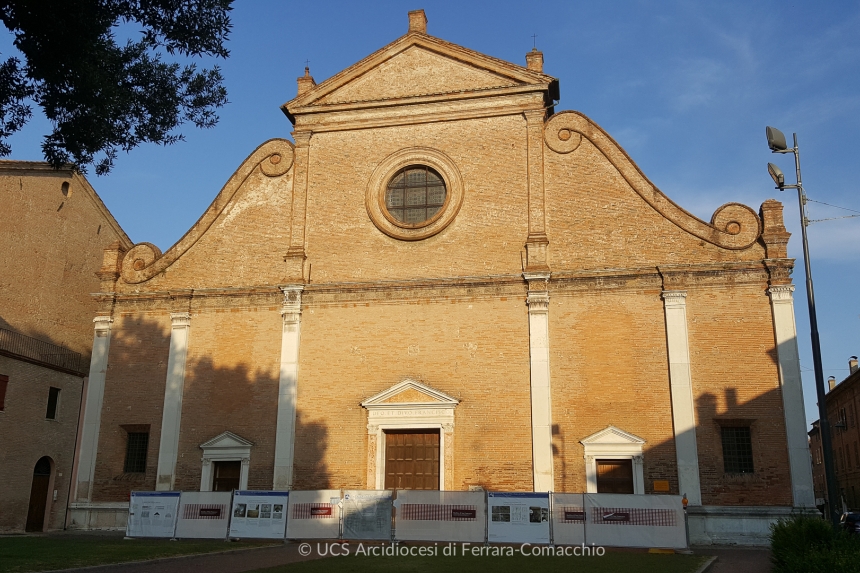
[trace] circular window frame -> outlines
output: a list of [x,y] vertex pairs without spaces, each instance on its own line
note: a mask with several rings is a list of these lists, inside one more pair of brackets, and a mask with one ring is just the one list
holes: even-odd
[[[463,201],[464,193],[462,177],[454,162],[445,154],[435,149],[420,147],[414,147],[398,151],[385,158],[373,171],[366,190],[366,209],[371,220],[378,229],[392,238],[408,241],[422,240],[439,233],[451,223],[458,213]],[[410,224],[399,221],[388,212],[385,203],[385,197],[389,182],[402,169],[411,166],[424,166],[432,168],[442,177],[446,188],[446,198],[438,213],[429,219],[419,224]]]

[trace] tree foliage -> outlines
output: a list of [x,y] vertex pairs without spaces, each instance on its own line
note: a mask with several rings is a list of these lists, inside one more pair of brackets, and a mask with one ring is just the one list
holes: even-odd
[[[41,143],[45,159],[57,168],[68,163],[81,170],[93,164],[98,175],[109,173],[119,150],[129,151],[145,141],[168,145],[184,139],[176,129],[187,121],[202,129],[217,124],[216,109],[228,103],[219,66],[199,69],[195,63],[184,65],[163,59],[168,56],[227,58],[229,54],[225,46],[231,27],[229,16],[232,0],[0,0],[0,19],[14,36],[14,44],[26,60],[10,57],[0,63],[0,157],[10,155],[9,137],[21,129],[32,115],[31,103],[40,106],[54,128]],[[141,27],[139,35],[122,43],[115,35],[121,25],[123,30]]]

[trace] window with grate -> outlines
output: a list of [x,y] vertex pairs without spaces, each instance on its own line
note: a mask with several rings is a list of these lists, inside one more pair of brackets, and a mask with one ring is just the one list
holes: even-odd
[[754,473],[751,440],[751,432],[749,427],[721,427],[724,464],[724,471],[727,473]]
[[387,186],[385,197],[385,206],[390,216],[400,223],[409,226],[419,226],[425,224],[436,216],[442,208],[446,200],[447,192],[443,178],[433,169],[426,166],[409,166],[397,172]]
[[49,419],[56,420],[57,416],[59,403],[60,389],[52,387],[49,389],[49,393],[47,406],[46,413],[46,418]]
[[126,454],[124,471],[127,473],[143,473],[146,469],[146,463],[149,433],[147,432],[128,432],[127,449]]

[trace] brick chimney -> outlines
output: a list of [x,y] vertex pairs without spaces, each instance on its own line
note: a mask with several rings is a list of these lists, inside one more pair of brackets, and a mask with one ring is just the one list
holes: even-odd
[[312,89],[316,84],[314,79],[309,73],[309,67],[305,67],[305,76],[297,78],[298,89],[297,90],[297,97],[302,95]]
[[527,69],[541,73],[543,73],[543,53],[535,48],[533,50],[527,53],[526,56]]
[[849,368],[850,374],[852,374],[858,371],[858,357],[856,356],[851,356],[849,359]]
[[408,33],[416,33],[427,34],[427,19],[423,9],[408,12],[409,26]]
[[833,391],[836,385],[836,381],[835,377],[831,376],[828,379],[829,391]]

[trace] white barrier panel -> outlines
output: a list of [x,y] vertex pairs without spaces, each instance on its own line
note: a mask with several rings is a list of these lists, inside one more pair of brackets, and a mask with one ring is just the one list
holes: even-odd
[[291,539],[337,539],[340,534],[340,506],[341,494],[340,490],[318,490],[314,491],[290,491],[286,538]]
[[488,508],[488,542],[535,543],[550,543],[549,518],[549,494],[537,492],[519,493],[491,492],[487,494]]
[[230,514],[231,492],[182,492],[181,495],[175,537],[180,538],[227,538]]
[[485,538],[486,514],[484,492],[462,492],[397,490],[394,505],[396,509],[395,536],[397,540],[483,542]]
[[585,541],[585,521],[586,517],[583,494],[572,494],[552,493],[552,539],[554,544],[561,545],[582,545]]
[[344,490],[343,503],[343,539],[372,539],[389,540],[391,536],[391,504],[392,490]]
[[131,492],[129,507],[129,515],[127,523],[126,535],[130,537],[151,537],[172,538],[174,534],[180,498],[180,492]]
[[686,534],[683,509],[681,496],[656,495],[608,494],[585,494],[585,506],[587,515],[586,534],[586,543],[601,546],[663,548],[686,548]]
[[230,537],[239,538],[252,538],[283,539],[285,535],[289,492],[283,491],[234,491],[230,522]]

